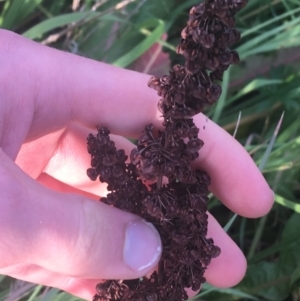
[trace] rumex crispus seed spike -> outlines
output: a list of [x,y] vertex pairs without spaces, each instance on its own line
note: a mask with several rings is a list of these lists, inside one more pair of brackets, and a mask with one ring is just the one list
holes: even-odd
[[158,108],[162,115],[164,130],[157,133],[153,131],[153,125],[147,125],[137,142],[136,148],[131,151],[129,164],[124,150],[117,150],[114,143],[110,140],[108,128],[99,127],[97,135],[88,135],[88,151],[91,156],[91,168],[87,169],[87,174],[93,182],[98,178],[108,184],[107,188],[109,192],[106,198],[100,199],[105,203],[123,210],[137,214],[154,225],[160,234],[163,245],[163,251],[158,270],[149,277],[131,280],[108,280],[98,284],[93,301],[182,301],[188,298],[185,287],[197,291],[205,281],[204,273],[212,258],[219,256],[220,250],[207,235],[208,216],[206,212],[208,199],[209,174],[197,169],[193,169],[191,162],[199,156],[199,151],[204,143],[198,136],[199,130],[193,122],[193,116],[216,102],[222,93],[221,87],[217,81],[221,81],[225,70],[232,64],[238,63],[239,59],[237,52],[229,49],[230,45],[239,41],[241,35],[234,27],[235,21],[234,16],[236,12],[246,5],[247,0],[207,0],[191,8],[187,25],[181,32],[181,40],[176,51],[185,57],[185,66],[175,65],[167,76],[150,78],[148,86],[156,91],[160,97]]

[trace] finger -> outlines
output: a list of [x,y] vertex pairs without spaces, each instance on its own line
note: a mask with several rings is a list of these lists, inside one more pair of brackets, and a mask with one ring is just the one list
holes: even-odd
[[213,258],[204,275],[208,283],[214,286],[223,288],[235,286],[237,284],[242,280],[246,272],[247,264],[246,260],[242,252],[232,239],[227,235],[219,224],[214,217],[209,214],[208,227],[208,232],[207,237],[213,238],[215,245],[219,246],[221,250],[220,254],[217,258]]
[[[206,272],[205,276],[208,282],[213,285],[219,287],[230,287],[235,285],[242,280],[246,270],[246,261],[244,255],[238,247],[232,240],[223,230],[216,220],[209,214],[208,232],[207,237],[214,238],[215,244],[221,248],[221,254],[218,258],[213,259]],[[47,182],[47,186],[51,187],[60,191],[75,192],[77,191],[75,189],[60,182],[45,174],[42,174],[38,180],[45,184]],[[225,273],[227,276],[223,277]],[[80,193],[85,193],[81,191]],[[94,197],[94,199],[98,197]]]
[[[207,171],[211,178],[210,190],[229,208],[240,215],[248,217],[258,217],[267,213],[271,208],[273,204],[273,193],[267,183],[249,155],[240,144],[227,133],[202,114],[194,118],[200,129],[200,137],[205,143],[196,162],[196,167],[204,169]],[[96,195],[106,195],[105,191],[106,185],[101,185],[99,181],[93,182],[87,177],[85,171],[90,164],[90,156],[86,150],[86,138],[91,131],[83,126],[73,125],[68,127],[62,136],[53,156],[47,159],[48,163],[42,164],[43,170],[50,175],[60,181]],[[32,170],[32,166],[38,166],[27,159],[34,157],[38,163],[44,161],[44,154],[43,149],[51,148],[52,136],[49,140],[49,147],[45,145],[44,138],[42,144],[38,141],[32,142],[33,146],[22,149],[16,161],[25,170]],[[117,148],[124,149],[128,155],[134,146],[130,141],[119,136],[111,136],[116,143]],[[31,149],[35,150],[34,156]]]
[[[207,282],[214,286],[222,288],[234,286],[241,281],[246,271],[246,261],[244,255],[237,246],[225,232],[213,217],[209,215],[208,237],[212,237],[217,245],[221,248],[221,253],[219,257],[212,259],[211,263],[205,273],[205,275]],[[39,266],[31,264],[22,264],[0,269],[0,273],[9,275],[16,278],[31,282],[38,283],[49,286],[56,287],[75,295],[85,299],[90,300],[95,293],[95,285],[102,280],[100,279],[81,279],[59,274],[45,269]],[[189,295],[191,296],[195,295],[195,292],[189,290]]]
[[[85,171],[90,167],[91,157],[87,150],[87,137],[91,132],[96,133],[82,126],[74,124],[69,126],[62,137],[61,142],[58,146],[54,155],[50,160],[44,170],[48,174],[60,181],[77,188],[94,194],[103,196],[107,194],[106,188],[106,184],[99,181],[91,181]],[[117,149],[124,149],[125,153],[129,155],[131,150],[134,146],[129,140],[123,137],[115,135],[111,135],[111,140],[115,142]]]
[[[1,31],[2,37],[8,45],[14,43],[12,48],[15,53],[4,53],[5,62],[12,73],[11,64],[16,64],[22,68],[15,77],[21,88],[25,86],[27,90],[21,93],[27,97],[26,106],[30,108],[33,99],[35,99],[35,116],[22,116],[23,128],[30,125],[29,136],[33,137],[63,127],[72,120],[76,120],[90,126],[101,124],[107,125],[113,132],[128,135],[138,135],[145,124],[153,122],[159,127],[156,105],[158,98],[152,90],[147,88],[148,76],[133,72],[116,68],[42,46],[7,32]],[[211,190],[231,209],[242,215],[250,217],[257,217],[267,213],[273,204],[273,195],[268,186],[247,154],[238,143],[220,128],[211,123],[207,125],[203,122],[204,118],[201,114],[195,117],[195,123],[201,127],[206,126],[205,130],[201,129],[201,136],[206,143],[201,154],[201,163],[208,173],[212,172],[212,185]],[[4,150],[9,154],[16,153],[16,149],[12,150],[13,141],[18,140],[14,130],[4,135],[2,141]],[[13,110],[13,114],[8,114],[7,120],[20,120],[20,116],[15,115],[23,110]],[[33,80],[27,83],[27,78],[20,75],[28,73],[29,70]],[[14,80],[6,82],[12,92],[16,90],[11,84]],[[24,106],[24,100],[21,96],[17,98],[22,100],[17,107]],[[33,52],[36,60],[27,60]],[[37,66],[44,66],[42,72]],[[12,126],[16,128],[17,121]],[[7,100],[4,94],[3,99]]]
[[232,137],[224,130],[200,113],[195,117],[195,121],[200,130],[200,137],[205,143],[203,147],[199,152],[200,156],[196,163],[207,171],[211,178],[210,190],[229,208],[240,215],[252,218],[259,217],[268,213],[272,207],[274,200],[274,195],[272,191],[259,170],[254,163],[252,159],[243,147]]
[[[232,240],[224,231],[217,221],[208,213],[209,217],[208,230],[207,238],[213,238],[215,244],[221,248],[221,253],[219,257],[212,259],[212,261],[205,273],[205,277],[209,283],[217,287],[230,287],[235,285],[241,281],[245,273],[246,269],[246,260],[243,254],[239,248]],[[42,182],[56,188],[58,186],[60,191],[68,191],[68,189],[75,189],[62,183],[55,183],[59,181],[52,178],[45,174],[43,174],[41,178],[43,178]],[[226,274],[226,277],[223,276]]]
[[30,142],[24,143],[21,147],[15,160],[15,163],[26,173],[34,179],[38,178],[48,164],[51,158],[55,155],[56,151],[59,146],[63,141],[62,137],[63,137],[66,130],[66,127],[62,129],[43,136]]
[[37,179],[37,182],[50,189],[59,192],[67,193],[71,193],[81,195],[92,200],[99,201],[99,198],[105,196],[107,193],[107,189],[106,191],[105,187],[99,186],[104,189],[103,190],[99,190],[97,194],[97,195],[90,193],[80,189],[78,189],[54,178],[46,173],[42,173]]
[[[25,172],[35,179],[39,178],[40,175],[46,173],[60,182],[75,187],[79,190],[85,191],[100,196],[107,195],[106,184],[99,181],[91,181],[85,172],[90,165],[91,158],[87,151],[87,137],[91,132],[96,133],[87,128],[77,124],[69,124],[64,130],[49,134],[33,141],[23,144],[15,162]],[[134,146],[128,139],[120,136],[111,135],[111,139],[115,142],[117,149],[124,149],[128,155]],[[47,187],[51,188],[51,178],[47,183],[44,181],[45,186],[48,183]],[[59,188],[58,183],[52,182],[55,187]],[[34,165],[32,159],[36,162]],[[45,174],[43,178],[45,181]],[[66,187],[60,187],[63,189]],[[64,190],[59,190],[63,192]]]
[[91,200],[79,195],[58,193],[50,190],[38,184],[26,175],[1,151],[0,156],[0,188],[2,201],[0,205],[0,268],[24,262],[35,264],[53,272],[78,278],[97,279],[124,279],[137,278],[145,274],[157,264],[161,253],[161,244],[159,236],[154,227],[143,221],[139,217]]
[[[145,124],[157,121],[157,97],[155,92],[147,87],[147,83],[149,76],[118,68],[43,46],[7,31],[1,29],[0,36],[1,77],[3,73],[1,97],[5,104],[1,120],[11,121],[5,126],[18,131],[18,135],[11,135],[7,130],[7,135],[2,135],[2,144],[9,155],[15,156],[20,146],[12,143],[16,140],[32,139],[59,129],[73,121],[77,121],[92,127],[101,124],[109,126],[113,132],[128,135],[138,135]],[[22,132],[19,128],[20,115],[22,115]],[[11,82],[19,82],[17,90]],[[30,77],[23,76],[30,73]]]
[[[62,130],[43,136],[33,141],[29,142],[23,144],[19,152],[15,161],[20,168],[34,179],[38,179],[42,174],[47,173],[56,178],[59,182],[54,183],[53,181],[43,182],[47,187],[52,188],[49,184],[53,184],[56,191],[59,187],[58,183],[62,182],[70,186],[76,187],[77,191],[85,191],[98,195],[105,196],[107,192],[105,183],[101,183],[98,181],[91,181],[87,176],[86,171],[90,164],[90,156],[87,152],[86,139],[81,133],[83,127],[72,124]],[[84,132],[87,136],[89,132],[87,129]],[[80,136],[80,143],[78,143],[78,136]],[[64,192],[65,186],[60,191]],[[45,175],[41,178],[45,179]]]
[[[217,245],[221,248],[221,255],[217,258],[212,260],[212,263],[208,267],[208,269],[205,274],[208,282],[215,286],[220,287],[230,287],[236,285],[243,277],[245,273],[246,269],[246,262],[245,258],[243,254],[237,246],[229,237],[223,230],[221,227],[211,215],[209,215],[208,237],[212,237]],[[47,175],[43,174],[41,178],[45,184],[45,181],[51,187],[55,187],[58,185],[60,191],[68,191],[68,189],[75,189],[61,183],[56,184],[58,181]],[[228,277],[222,277],[225,273]]]
[[[249,155],[239,143],[225,131],[218,126],[202,114],[194,118],[200,129],[200,137],[205,143],[199,153],[200,157],[196,160],[195,167],[203,169],[208,172],[211,178],[210,190],[229,208],[240,215],[248,217],[258,217],[267,213],[271,208],[273,204],[273,193],[267,183]],[[68,130],[54,156],[45,169],[47,173],[66,184],[73,185],[91,193],[99,195],[100,191],[103,193],[103,185],[101,190],[98,182],[92,182],[86,177],[85,172],[86,168],[90,165],[90,157],[86,150],[86,138],[91,130],[78,126],[71,126]],[[130,141],[119,136],[112,136],[111,139],[116,142],[117,148],[123,149],[128,155],[134,146]]]

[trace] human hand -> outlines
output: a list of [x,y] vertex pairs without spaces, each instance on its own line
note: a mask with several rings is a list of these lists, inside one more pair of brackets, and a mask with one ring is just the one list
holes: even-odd
[[[86,136],[99,124],[109,127],[119,148],[129,151],[132,147],[131,143],[121,136],[138,136],[146,124],[154,123],[156,127],[160,126],[156,92],[146,87],[149,76],[124,70],[42,46],[9,32],[0,30],[0,173],[0,273],[28,281],[56,287],[86,299],[91,299],[95,292],[95,285],[102,279],[121,279],[138,278],[154,268],[159,258],[159,240],[151,228],[144,224],[138,217],[95,201],[99,195],[105,195],[105,185],[89,180],[85,172],[90,163],[90,157],[86,150]],[[200,137],[205,143],[196,162],[198,167],[208,172],[212,179],[211,190],[226,206],[240,215],[253,218],[267,214],[273,203],[273,194],[259,171],[243,147],[223,130],[200,113],[193,119],[200,129]],[[207,281],[213,285],[221,287],[233,286],[243,278],[246,267],[246,261],[241,251],[222,229],[214,218],[210,215],[208,234],[221,249],[221,255],[212,261],[205,274]],[[124,257],[125,230],[133,224],[141,227],[139,238],[133,240],[131,259]],[[143,269],[138,268],[146,264],[153,258],[153,262]],[[148,247],[137,245],[145,239]]]

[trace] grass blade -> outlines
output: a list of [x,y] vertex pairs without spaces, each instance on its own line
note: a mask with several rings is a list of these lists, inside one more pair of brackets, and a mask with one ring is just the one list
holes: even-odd
[[241,112],[240,110],[238,117],[237,123],[234,131],[233,135],[234,139],[237,133],[241,118]]
[[[264,169],[264,168],[270,155],[272,149],[281,126],[283,120],[284,114],[284,112],[283,112],[279,121],[277,125],[269,143],[262,159],[259,165],[260,172]],[[266,224],[267,219],[267,215],[260,219],[259,223],[250,247],[247,257],[248,260],[254,255],[255,251],[260,240],[265,226]]]
[[[271,41],[266,41],[270,38],[275,37],[276,40],[277,35],[282,34],[281,36],[281,40],[279,42],[277,39],[277,43],[268,49],[269,48],[266,49],[269,51],[275,49],[279,49],[282,44],[283,47],[290,35],[286,33],[286,31],[290,31],[292,27],[300,23],[300,17],[296,19],[285,23],[270,30],[265,32],[266,33],[261,34],[238,47],[237,50],[240,54],[241,59],[244,59],[255,53],[258,53],[258,49],[256,52],[256,48],[267,47],[269,47],[268,45]],[[298,43],[297,39],[293,39],[293,43],[288,47],[291,47],[291,45],[297,45]],[[298,32],[297,28],[296,29]]]
[[212,119],[213,119],[214,122],[217,123],[219,119],[224,108],[229,84],[230,76],[230,70],[228,70],[228,71],[224,73],[222,84],[222,93],[218,101],[217,102]]
[[42,294],[39,299],[39,301],[53,301],[51,300],[55,301],[58,296],[60,290],[55,288],[51,288],[47,290],[46,293]]
[[265,27],[266,27],[281,20],[283,20],[291,16],[300,12],[300,7],[297,8],[275,17],[268,20],[267,21],[257,25],[248,30],[244,31],[242,37],[244,38],[247,36],[256,32],[258,32]]
[[57,16],[46,20],[34,26],[28,30],[23,33],[23,36],[28,38],[31,39],[35,39],[40,38],[46,33],[52,30],[69,24],[74,22],[78,22],[84,20],[84,19],[94,17],[100,13],[94,12],[73,12],[75,13],[70,13]]
[[37,285],[34,290],[30,296],[27,301],[33,301],[40,292],[40,291],[45,287],[41,285]]
[[157,41],[158,41],[164,32],[165,28],[165,24],[162,20],[158,20],[158,25],[153,31],[151,34],[146,36],[145,39],[133,48],[127,53],[119,58],[119,59],[115,60],[112,64],[119,67],[126,67],[131,63],[137,59],[139,57],[146,51]]
[[5,12],[5,14],[2,18],[1,27],[6,29],[15,30],[33,11],[41,4],[43,0],[32,0],[28,1],[24,0],[16,0],[9,2],[9,6],[7,8]]
[[238,297],[238,299],[242,298],[246,298],[250,300],[259,300],[259,299],[238,289],[234,288],[224,288],[226,289],[220,288],[215,288],[206,283],[204,285],[203,283],[202,289],[205,289],[205,291],[204,291],[193,298],[194,299],[202,297],[207,294],[214,291],[217,292],[232,296],[232,300],[233,298],[234,297]]
[[233,216],[227,223],[224,227],[223,229],[225,232],[229,232],[228,231],[233,223],[237,217],[239,215],[235,214]]
[[275,197],[275,202],[287,208],[291,209],[295,212],[300,214],[300,204],[295,203],[280,196],[276,194]]
[[279,121],[271,138],[270,143],[269,143],[265,153],[259,165],[259,169],[262,171],[264,168],[267,162],[269,156],[273,147],[277,136],[283,120],[284,114],[284,112],[283,112]]

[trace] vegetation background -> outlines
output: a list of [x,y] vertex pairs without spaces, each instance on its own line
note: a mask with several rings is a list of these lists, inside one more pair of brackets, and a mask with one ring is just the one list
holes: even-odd
[[[212,196],[208,207],[241,248],[247,257],[249,266],[245,279],[236,287],[228,289],[218,289],[205,284],[201,292],[195,299],[220,301],[225,300],[300,300],[300,126],[300,0],[250,0],[247,6],[237,15],[237,27],[242,31],[242,40],[235,47],[239,52],[241,60],[240,64],[231,68],[226,74],[222,83],[223,93],[220,100],[213,108],[206,112],[208,116],[232,134],[236,133],[236,139],[244,145],[260,168],[276,195],[273,210],[264,218],[251,220],[234,215]],[[157,75],[167,74],[170,65],[181,59],[174,53],[182,30],[187,20],[190,7],[198,3],[198,0],[56,0],[0,0],[0,27],[8,29],[46,45],[119,66]],[[11,279],[0,275],[0,300],[15,301],[19,300],[40,301],[74,301],[79,299],[58,290]],[[283,113],[283,120],[279,121]]]

